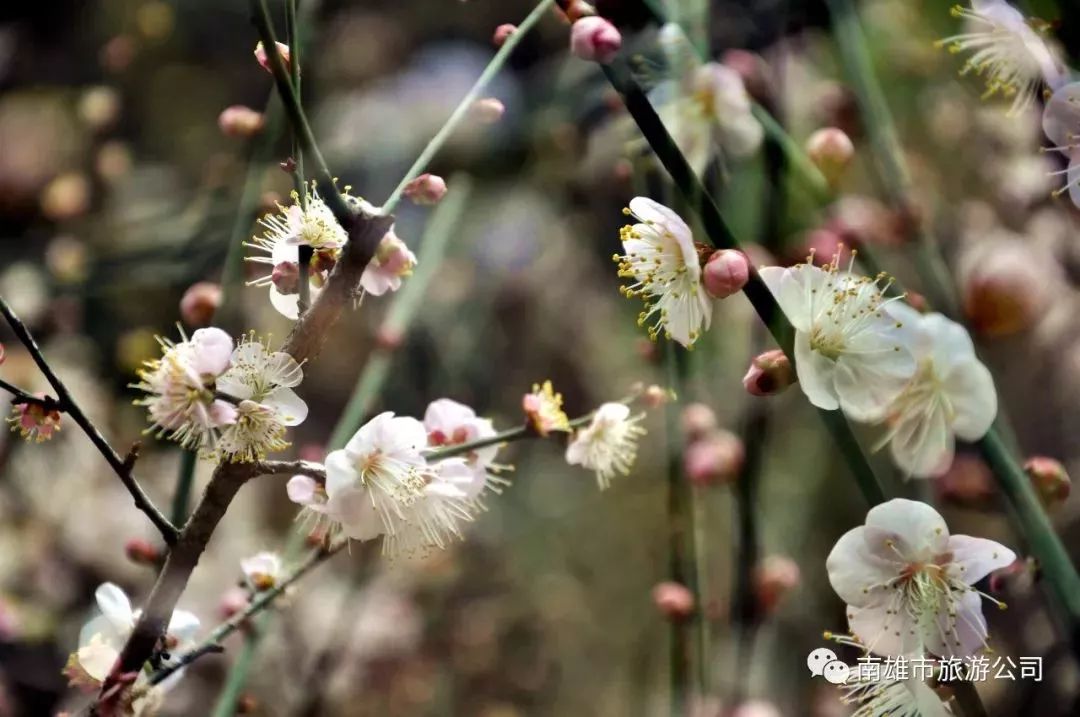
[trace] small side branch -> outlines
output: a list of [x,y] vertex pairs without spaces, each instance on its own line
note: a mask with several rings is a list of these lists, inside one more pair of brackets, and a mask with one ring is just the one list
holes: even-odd
[[[29,331],[2,297],[0,297],[0,311],[16,336],[31,355],[34,361],[56,394],[55,406],[70,417],[82,430],[107,461],[131,495],[135,504],[151,521],[161,534],[167,545],[173,546],[178,539],[179,531],[157,508],[132,475],[132,464],[118,454],[77,404],[66,387],[49,365]],[[17,395],[17,402],[23,397]],[[30,396],[35,401],[41,400]]]

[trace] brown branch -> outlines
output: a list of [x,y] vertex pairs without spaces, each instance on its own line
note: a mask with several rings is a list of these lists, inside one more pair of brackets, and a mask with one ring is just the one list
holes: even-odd
[[262,461],[255,464],[257,475],[282,475],[287,474],[308,476],[321,482],[325,482],[326,470],[324,465],[316,462],[301,460],[294,461]]
[[132,464],[117,454],[94,424],[79,407],[65,385],[51,368],[29,331],[2,297],[0,297],[0,311],[16,336],[27,350],[57,395],[56,403],[58,409],[70,416],[104,457],[131,495],[136,506],[145,513],[161,534],[167,545],[173,545],[178,539],[178,530],[156,507],[138,483],[132,473]]

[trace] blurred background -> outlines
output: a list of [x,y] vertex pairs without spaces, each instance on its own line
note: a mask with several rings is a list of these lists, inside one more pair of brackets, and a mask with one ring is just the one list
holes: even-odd
[[[255,715],[660,715],[668,712],[670,622],[653,598],[669,571],[668,463],[695,435],[725,447],[723,470],[692,485],[708,694],[695,701],[694,715],[846,715],[834,687],[809,676],[804,661],[826,630],[845,630],[843,605],[828,586],[824,559],[838,536],[863,520],[866,506],[813,412],[798,390],[766,399],[749,397],[740,383],[751,357],[771,346],[741,295],[717,304],[712,329],[682,363],[675,432],[653,411],[637,467],[602,495],[589,472],[567,466],[557,443],[517,443],[499,456],[516,467],[511,488],[488,501],[464,542],[422,560],[369,561],[356,549],[322,566],[262,624],[236,710]],[[243,0],[55,0],[0,8],[0,293],[33,330],[54,368],[119,451],[142,439],[137,475],[159,505],[169,506],[183,457],[175,446],[142,434],[146,419],[130,386],[141,362],[158,354],[156,334],[172,338],[205,322],[215,291],[181,311],[181,298],[199,281],[218,285],[238,261],[260,215],[289,196],[288,136],[267,75],[251,56],[257,38]],[[628,199],[646,190],[660,200],[669,190],[596,65],[569,56],[567,22],[553,11],[529,34],[487,91],[507,108],[497,124],[466,123],[429,168],[468,194],[399,347],[373,339],[397,296],[371,297],[342,320],[300,387],[311,417],[292,432],[292,454],[319,460],[359,375],[376,354],[388,369],[369,410],[420,416],[433,398],[454,397],[506,428],[519,424],[521,395],[550,377],[573,416],[626,394],[636,382],[674,386],[664,355],[635,324],[637,306],[620,298],[612,257]],[[940,241],[981,354],[997,377],[1002,409],[1023,456],[1048,455],[1071,469],[1080,457],[1080,252],[1072,203],[1051,197],[1058,156],[1041,153],[1040,107],[1009,117],[935,40],[958,31],[945,0],[866,0],[858,5],[916,187],[912,208]],[[712,19],[695,27],[714,58],[726,60],[799,145],[821,126],[840,127],[855,142],[855,161],[828,202],[808,191],[770,142],[749,158],[724,162],[716,194],[737,236],[754,244],[755,262],[792,262],[846,245],[873,244],[883,265],[920,293],[920,248],[909,241],[911,215],[890,210],[869,158],[865,127],[844,77],[823,4],[809,0],[668,3]],[[37,445],[0,431],[0,715],[53,715],[86,704],[61,673],[102,581],[119,583],[139,605],[154,582],[154,569],[126,557],[128,541],[156,536],[86,437],[67,419],[53,440]],[[327,162],[353,193],[381,203],[489,61],[496,25],[520,22],[534,5],[524,0],[302,0],[304,101]],[[1080,715],[1080,670],[1047,610],[1035,571],[1021,563],[986,587],[1011,608],[988,616],[998,655],[1043,657],[1043,682],[991,680],[978,686],[991,715]],[[280,475],[250,482],[232,505],[179,603],[211,628],[235,594],[241,557],[284,547],[297,515]],[[993,538],[1020,550],[986,467],[975,453],[962,449],[948,475],[932,482],[904,483],[883,455],[872,459],[897,493],[934,500],[955,532]],[[163,715],[211,715],[246,637],[236,635],[224,655],[202,658],[168,696]],[[651,88],[670,78],[649,15],[636,0],[608,0],[597,8],[621,27],[640,81]],[[266,290],[226,281],[216,321],[235,335],[250,328],[281,343],[291,324],[271,308]],[[1080,48],[1080,11],[1070,3],[1039,0],[1022,7],[1045,20],[1067,58]],[[48,390],[30,358],[4,326],[2,378],[30,390]],[[395,231],[424,259],[432,208],[402,203]],[[1056,526],[1080,559],[1077,499],[1048,496]],[[234,104],[264,113],[261,132],[222,132],[218,115]],[[197,492],[213,467],[198,463]]]

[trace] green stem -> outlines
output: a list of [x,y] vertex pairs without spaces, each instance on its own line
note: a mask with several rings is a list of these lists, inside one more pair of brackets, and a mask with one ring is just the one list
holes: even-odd
[[212,717],[232,717],[237,714],[237,705],[242,694],[259,645],[261,641],[262,631],[269,616],[267,615],[260,618],[249,634],[245,635],[244,641],[235,659],[230,668],[226,682],[219,695],[212,713]]
[[427,145],[383,205],[382,212],[387,215],[393,212],[400,200],[407,185],[424,171],[437,153],[465,118],[471,107],[492,80],[503,67],[511,54],[524,37],[554,5],[555,0],[541,0],[517,28],[514,32],[509,35],[472,87],[453,112],[447,121]]
[[[382,334],[404,338],[419,310],[428,287],[440,268],[450,238],[460,223],[472,190],[472,181],[467,175],[454,175],[449,183],[451,189],[433,211],[419,245],[419,256],[414,274],[404,285],[395,297],[380,330]],[[392,360],[392,349],[378,348],[373,351],[360,375],[347,405],[329,441],[330,448],[341,448],[360,426],[363,419],[369,412],[385,382]]]
[[833,192],[826,178],[810,159],[796,140],[789,135],[766,108],[755,102],[752,106],[752,111],[755,118],[762,126],[767,137],[778,145],[788,162],[790,168],[793,169],[805,187],[819,204],[826,204],[833,199]]

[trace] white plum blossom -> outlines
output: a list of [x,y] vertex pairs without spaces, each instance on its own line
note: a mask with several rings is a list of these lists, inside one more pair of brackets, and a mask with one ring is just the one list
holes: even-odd
[[849,667],[849,676],[842,686],[841,703],[857,707],[850,717],[949,717],[952,713],[931,688],[923,681],[912,678],[900,680],[886,678],[880,664],[861,663]]
[[634,283],[620,289],[628,297],[639,297],[645,302],[645,309],[639,316],[638,325],[648,325],[649,336],[655,340],[661,332],[688,348],[711,323],[712,304],[702,285],[700,263],[690,228],[674,211],[646,197],[635,197],[624,212],[636,220],[636,224],[623,226],[620,233],[624,254],[614,256],[619,268],[619,276],[633,279]]
[[[331,538],[340,528],[340,523],[331,516],[327,507],[328,499],[324,485],[307,475],[293,475],[287,483],[287,495],[291,501],[301,506],[302,509],[297,520],[308,523],[313,534]],[[370,537],[376,537],[377,533]]]
[[580,465],[595,472],[600,490],[608,488],[612,479],[618,474],[628,475],[636,459],[638,439],[647,432],[639,424],[644,414],[631,416],[629,407],[624,403],[610,402],[600,405],[588,426],[578,430],[574,435],[566,450],[566,461],[572,465]]
[[991,373],[977,358],[971,339],[963,327],[939,314],[921,315],[903,303],[890,305],[890,313],[910,328],[913,337],[910,346],[917,364],[915,375],[892,403],[884,419],[888,429],[881,443],[889,442],[891,455],[900,468],[914,477],[933,477],[943,474],[952,463],[955,449],[955,436],[967,441],[979,440],[989,429],[997,413],[997,398]]
[[966,21],[966,31],[938,41],[938,45],[947,47],[953,53],[972,52],[962,68],[961,74],[972,72],[985,78],[986,90],[984,98],[999,94],[1012,100],[1009,114],[1015,115],[1031,105],[1037,97],[1040,87],[1045,83],[1052,89],[1056,89],[1066,80],[1060,63],[1047,43],[1023,14],[1003,0],[971,0],[970,9],[956,4],[952,10],[953,15]]
[[[299,314],[299,280],[309,281],[311,300],[318,295],[325,277],[347,240],[347,235],[313,185],[307,192],[302,206],[299,194],[293,193],[293,204],[288,207],[278,205],[278,213],[258,220],[265,232],[244,245],[265,254],[246,258],[250,262],[268,265],[269,273],[248,283],[249,285],[269,287],[270,302],[278,312],[290,319],[297,319]],[[313,256],[308,278],[298,276],[301,246],[311,247]]]
[[252,591],[259,592],[273,588],[281,578],[282,568],[282,562],[280,556],[275,552],[263,551],[252,556],[241,560],[240,566],[247,584]]
[[667,24],[661,31],[661,41],[679,78],[662,83],[650,93],[650,100],[659,107],[659,115],[680,150],[696,173],[701,174],[713,158],[725,155],[738,159],[750,156],[760,147],[764,133],[762,126],[753,116],[751,100],[740,75],[735,70],[717,62],[699,63],[693,55],[692,45],[676,24]]
[[[110,674],[141,612],[133,609],[129,599],[122,589],[112,583],[105,583],[96,588],[95,597],[101,614],[88,621],[80,631],[78,647],[71,667],[77,667],[83,678],[88,678],[95,683],[102,683]],[[181,651],[192,645],[201,621],[193,614],[182,610],[174,610],[167,631],[168,641]],[[171,680],[165,680],[161,686],[169,685]]]
[[365,292],[379,297],[389,291],[396,291],[400,288],[403,277],[410,275],[417,263],[416,256],[394,232],[392,225],[390,229],[382,238],[373,257],[364,270],[361,276],[360,285]]
[[950,536],[944,520],[929,504],[903,499],[894,499],[870,509],[864,526],[856,527],[843,535],[828,555],[826,566],[831,585],[847,606],[849,629],[863,648],[881,656],[921,656],[927,651],[942,658],[972,656],[987,645],[987,625],[982,613],[982,597],[1004,606],[971,586],[994,570],[1010,565],[1017,558],[1011,550],[991,540],[960,535]]
[[235,422],[237,414],[235,407],[214,395],[215,383],[228,368],[232,359],[233,341],[223,330],[205,327],[194,332],[191,337],[175,344],[159,337],[163,353],[162,358],[146,361],[138,373],[140,382],[131,386],[148,394],[134,403],[147,407],[151,424],[149,431],[168,438],[189,449],[202,449],[215,444],[220,429]]
[[885,277],[867,278],[839,270],[835,259],[823,269],[808,262],[788,268],[765,267],[759,273],[795,330],[795,360],[799,386],[812,404],[826,410],[842,409],[851,418],[858,421],[875,421],[881,418],[915,372],[915,364],[902,323],[887,313],[886,308],[900,298],[885,299],[885,288],[878,283]]
[[[423,421],[428,437],[428,446],[434,448],[447,447],[494,437],[498,434],[491,421],[477,416],[473,408],[448,398],[442,398],[431,402],[426,409]],[[499,493],[510,482],[496,474],[499,467],[494,463],[499,449],[498,444],[473,449],[462,458],[472,472],[472,481],[460,487],[469,499],[479,499],[485,491]]]
[[1080,81],[1063,85],[1054,91],[1045,106],[1042,121],[1044,132],[1054,145],[1051,149],[1061,153],[1067,158],[1067,168],[1053,173],[1065,175],[1065,184],[1053,192],[1055,197],[1068,191],[1071,200],[1075,205],[1080,206]]
[[229,461],[252,461],[264,458],[267,453],[282,450],[289,445],[284,439],[287,427],[298,425],[304,421],[308,412],[307,404],[291,389],[301,383],[304,375],[300,366],[288,353],[271,351],[249,334],[233,352],[230,367],[217,381],[217,391],[237,402],[235,420],[223,430],[217,448],[218,455]]
[[432,547],[444,547],[451,537],[460,535],[460,522],[471,520],[474,507],[461,486],[473,482],[474,473],[463,460],[448,459],[435,466],[428,465],[421,452],[427,444],[427,432],[421,422],[409,417],[395,417],[392,412],[383,412],[360,428],[343,449],[331,452],[326,459],[326,513],[350,539],[368,540],[385,533],[384,550],[391,553],[409,552]]

